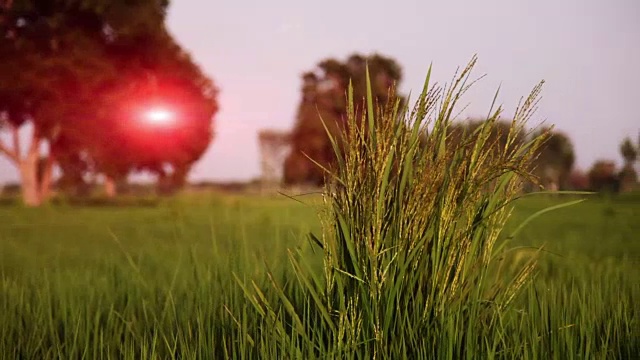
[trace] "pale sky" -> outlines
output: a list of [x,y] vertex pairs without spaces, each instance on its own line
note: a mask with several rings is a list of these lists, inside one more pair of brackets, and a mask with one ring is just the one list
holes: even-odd
[[[168,26],[176,38],[220,88],[220,110],[215,119],[216,138],[191,174],[191,180],[245,180],[259,175],[257,131],[263,128],[290,129],[294,123],[302,73],[313,68],[321,60],[330,56],[344,59],[354,51],[368,54],[376,51],[396,59],[404,69],[403,92],[420,90],[429,65],[433,62],[433,77],[440,83],[450,81],[457,66],[464,66],[474,53],[480,58],[474,75],[488,74],[463,100],[470,105],[462,117],[486,114],[497,86],[502,83],[500,101],[505,107],[505,117],[512,114],[520,97],[528,95],[532,87],[542,79],[546,81],[540,108],[531,125],[544,120],[570,136],[575,146],[578,167],[585,170],[597,159],[606,158],[621,163],[618,147],[621,140],[629,134],[635,142],[640,128],[640,0],[533,0],[438,1],[398,0],[394,2],[377,0],[326,0],[319,2],[284,0],[261,1],[255,0],[216,1],[202,0],[173,0],[169,9]],[[16,168],[3,157],[0,161],[0,182],[17,180]]]

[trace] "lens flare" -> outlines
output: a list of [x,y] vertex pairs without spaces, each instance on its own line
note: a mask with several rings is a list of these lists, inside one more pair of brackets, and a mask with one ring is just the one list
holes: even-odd
[[161,108],[154,108],[149,110],[145,114],[145,118],[149,123],[157,125],[164,125],[174,123],[175,119],[174,113],[167,109]]

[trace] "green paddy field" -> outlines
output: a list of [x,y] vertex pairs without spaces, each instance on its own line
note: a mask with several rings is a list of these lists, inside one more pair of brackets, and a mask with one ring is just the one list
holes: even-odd
[[[322,203],[317,195],[299,197],[300,203],[283,196],[257,197],[209,193],[131,206],[77,206],[58,204],[32,210],[11,204],[0,207],[0,359],[192,359],[269,358],[283,347],[256,345],[255,336],[277,330],[259,320],[241,285],[251,288],[252,280],[264,298],[274,304],[281,300],[271,281],[300,306],[306,299],[287,252],[303,257],[314,271],[322,272],[321,250],[309,240],[308,233],[322,234],[317,212]],[[584,203],[545,213],[531,221],[507,246],[519,248],[511,262],[526,261],[530,247],[545,246],[535,279],[515,301],[514,309],[504,314],[504,321],[482,347],[481,358],[640,359],[640,198],[639,194],[614,197],[589,196]],[[565,196],[540,195],[518,200],[503,238],[527,217],[541,209],[571,200]],[[431,344],[440,353],[456,359],[455,344],[444,341]],[[365,358],[352,352],[348,355],[325,355],[329,358]],[[290,352],[289,358],[306,358],[312,355]],[[466,324],[451,324],[464,334]]]

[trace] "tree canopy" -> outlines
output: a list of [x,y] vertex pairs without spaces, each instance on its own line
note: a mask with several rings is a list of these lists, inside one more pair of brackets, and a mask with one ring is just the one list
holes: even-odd
[[[163,178],[168,175],[178,176],[175,180],[181,182],[193,163],[200,158],[213,138],[212,119],[218,109],[216,87],[200,70],[191,59],[169,36],[165,35],[155,39],[156,43],[152,48],[156,54],[150,58],[145,52],[130,54],[124,57],[117,50],[114,62],[124,69],[120,74],[121,80],[104,90],[102,96],[103,108],[111,107],[112,111],[105,112],[101,121],[107,125],[94,134],[96,139],[92,143],[97,167],[104,173],[117,178],[132,170],[153,172]],[[166,126],[149,123],[144,117],[144,112],[155,107],[169,108],[174,120]],[[108,131],[109,136],[104,136],[103,130]],[[167,166],[173,169],[167,173]]]
[[[303,183],[319,185],[324,183],[325,175],[322,169],[312,162],[314,161],[326,168],[330,168],[335,156],[323,124],[325,124],[332,135],[336,135],[345,128],[347,109],[346,94],[350,81],[354,89],[354,99],[361,104],[366,94],[366,80],[365,76],[367,65],[371,76],[374,99],[381,104],[389,102],[390,87],[397,87],[402,79],[402,70],[394,59],[378,54],[367,56],[355,53],[343,61],[331,58],[320,61],[315,69],[302,74],[301,96],[295,124],[291,136],[291,152],[284,162],[284,181],[288,184],[298,184]],[[363,113],[364,107],[360,107],[358,112]]]

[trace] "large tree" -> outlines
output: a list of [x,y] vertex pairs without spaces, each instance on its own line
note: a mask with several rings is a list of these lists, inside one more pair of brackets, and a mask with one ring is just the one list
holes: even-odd
[[[105,23],[96,12],[72,2],[58,1],[4,1],[0,29],[0,79],[0,109],[2,128],[10,132],[12,141],[0,144],[0,151],[12,161],[19,170],[25,204],[32,206],[38,206],[48,195],[51,178],[51,171],[55,158],[54,143],[64,134],[73,132],[75,123],[67,119],[82,118],[94,86],[112,73],[113,68],[103,58],[104,27]],[[28,144],[21,144],[19,130],[28,127],[31,131]],[[44,158],[45,165],[40,175],[38,170]],[[40,153],[45,144],[50,148],[47,152]]]
[[[118,81],[104,88],[99,97],[103,103],[99,107],[111,110],[102,112],[100,121],[106,125],[93,133],[94,140],[87,145],[95,163],[96,171],[103,173],[108,180],[120,180],[133,171],[145,171],[157,174],[159,181],[159,190],[175,189],[183,184],[192,165],[201,157],[213,138],[212,120],[218,110],[217,89],[211,80],[205,76],[190,57],[172,38],[166,31],[120,42],[109,48],[109,57],[121,70]],[[145,118],[145,113],[155,108],[166,109],[174,119],[164,124],[154,124]]]
[[[389,100],[390,88],[398,86],[402,78],[401,68],[394,59],[378,54],[374,54],[366,57],[359,54],[353,54],[344,62],[334,59],[326,59],[318,63],[317,68],[302,75],[301,99],[298,108],[297,117],[291,136],[291,152],[284,162],[284,180],[286,184],[307,184],[320,185],[324,183],[325,177],[324,170],[312,162],[314,161],[326,168],[330,168],[335,156],[328,136],[322,122],[327,126],[331,134],[337,137],[338,133],[344,129],[347,110],[346,95],[350,80],[354,89],[354,99],[361,104],[366,94],[366,82],[365,73],[368,66],[372,82],[372,91],[377,102],[384,105]],[[360,106],[358,112],[362,114],[364,107]]]
[[[25,203],[38,206],[46,197],[50,181],[51,167],[57,156],[67,180],[78,180],[82,173],[91,169],[106,174],[109,179],[122,177],[134,170],[153,170],[164,175],[167,167],[173,168],[172,177],[178,183],[183,180],[191,164],[201,156],[211,140],[211,118],[217,109],[215,88],[188,56],[173,40],[163,25],[167,1],[147,0],[86,1],[82,3],[70,0],[57,2],[27,0],[6,3],[1,19],[0,60],[3,64],[0,74],[4,81],[0,86],[0,124],[12,133],[13,144],[0,143],[0,151],[14,161],[20,171]],[[127,104],[151,102],[154,97],[180,104],[181,123],[170,134],[135,128],[136,115],[127,111]],[[33,131],[27,152],[23,155],[18,130],[29,124]],[[37,165],[45,159],[44,175],[38,176]],[[156,141],[151,144],[142,140],[145,131]],[[48,154],[40,154],[41,144],[50,144]],[[90,166],[80,166],[81,161]]]

